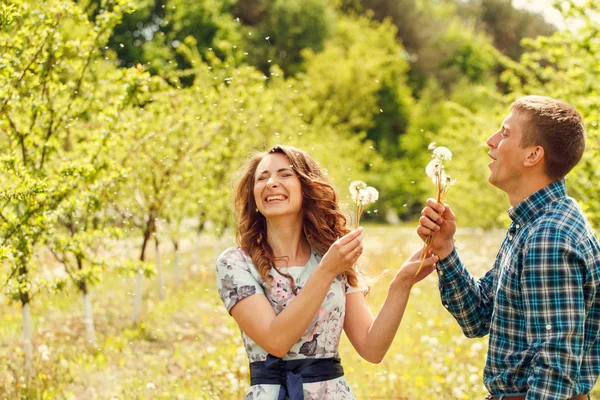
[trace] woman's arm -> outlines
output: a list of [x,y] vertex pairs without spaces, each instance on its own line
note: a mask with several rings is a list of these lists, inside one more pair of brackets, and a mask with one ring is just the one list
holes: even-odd
[[346,314],[344,324],[344,329],[350,341],[359,354],[366,360],[373,363],[380,363],[390,347],[398,329],[408,302],[410,291],[413,285],[423,279],[435,269],[436,255],[426,258],[422,269],[418,276],[414,277],[420,263],[421,251],[419,250],[408,259],[397,273],[389,288],[387,297],[378,315],[374,317],[369,308],[366,299],[360,291],[346,295]]
[[250,296],[238,302],[231,310],[231,314],[244,332],[261,347],[269,353],[277,357],[283,357],[301,337],[310,325],[326,296],[335,277],[353,266],[362,252],[362,227],[347,234],[335,242],[323,257],[319,265],[311,275],[302,289],[283,311],[277,314],[265,296],[261,295]]

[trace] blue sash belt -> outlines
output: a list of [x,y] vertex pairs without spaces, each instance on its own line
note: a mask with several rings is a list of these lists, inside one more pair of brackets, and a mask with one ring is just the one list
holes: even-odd
[[343,368],[338,358],[284,360],[269,354],[265,362],[256,362],[250,363],[250,371],[251,385],[266,384],[277,384],[281,385],[278,397],[278,400],[284,400],[286,396],[293,400],[304,400],[302,383],[306,383],[319,382],[338,378],[344,375]]

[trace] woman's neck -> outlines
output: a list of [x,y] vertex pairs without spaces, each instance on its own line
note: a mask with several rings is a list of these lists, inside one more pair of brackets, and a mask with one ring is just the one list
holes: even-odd
[[[273,251],[276,261],[276,266],[298,266],[305,265],[310,257],[310,246],[303,233],[301,221],[281,221],[283,220],[271,221],[267,220],[267,241]],[[279,258],[283,258],[280,262]]]

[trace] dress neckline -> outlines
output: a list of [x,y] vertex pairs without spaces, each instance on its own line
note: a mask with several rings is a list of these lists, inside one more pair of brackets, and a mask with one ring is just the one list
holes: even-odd
[[305,268],[313,265],[314,261],[316,260],[316,256],[315,252],[314,252],[311,247],[310,252],[310,256],[305,265],[296,265],[284,267],[285,266],[279,267],[277,267],[277,269],[281,269],[300,268]]

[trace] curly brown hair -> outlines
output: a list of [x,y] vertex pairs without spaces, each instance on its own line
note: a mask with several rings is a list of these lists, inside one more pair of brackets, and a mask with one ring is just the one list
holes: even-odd
[[[294,147],[282,145],[277,145],[265,152],[255,153],[250,157],[242,171],[235,192],[235,205],[237,228],[237,239],[241,248],[251,259],[264,281],[270,283],[269,271],[272,267],[280,274],[290,280],[293,293],[297,293],[293,279],[290,275],[279,270],[275,265],[276,258],[271,247],[267,242],[266,219],[262,214],[256,211],[257,207],[253,193],[255,182],[255,172],[262,159],[270,154],[277,153],[285,155],[300,181],[302,192],[303,233],[311,247],[318,255],[323,256],[338,238],[350,232],[346,225],[346,219],[340,210],[338,198],[334,188],[328,183],[326,176],[318,164],[306,152]],[[357,287],[359,270],[350,268],[345,274],[350,285]]]

